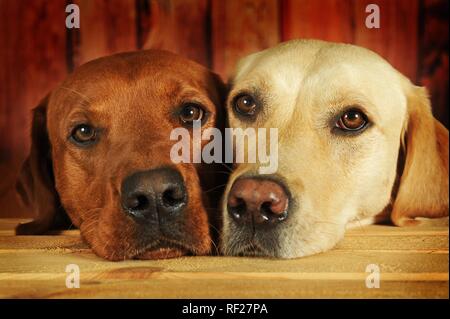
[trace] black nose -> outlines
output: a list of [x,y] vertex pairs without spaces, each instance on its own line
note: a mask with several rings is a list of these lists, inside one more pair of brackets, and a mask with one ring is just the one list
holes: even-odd
[[159,168],[157,169],[137,172],[129,176],[123,181],[121,192],[122,205],[125,212],[138,219],[148,219],[152,218],[156,219],[165,215],[175,215],[181,212],[187,204],[187,194],[181,174],[176,170],[168,168]]

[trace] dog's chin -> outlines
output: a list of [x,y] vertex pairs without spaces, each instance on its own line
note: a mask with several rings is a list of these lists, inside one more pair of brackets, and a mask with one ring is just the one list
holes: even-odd
[[165,247],[160,247],[162,248],[152,249],[148,250],[136,256],[135,255],[135,259],[145,260],[154,259],[164,259],[175,258],[185,256],[189,254],[188,250],[183,248]]
[[151,245],[146,249],[145,249],[134,257],[134,259],[146,260],[175,258],[184,256],[188,255],[192,255],[191,250],[184,245],[178,242],[174,242],[167,240],[158,240],[157,245]]
[[274,257],[273,253],[269,252],[269,250],[265,249],[260,245],[254,242],[249,242],[249,243],[241,245],[238,247],[234,247],[225,254],[227,255],[245,257],[267,257],[269,258]]

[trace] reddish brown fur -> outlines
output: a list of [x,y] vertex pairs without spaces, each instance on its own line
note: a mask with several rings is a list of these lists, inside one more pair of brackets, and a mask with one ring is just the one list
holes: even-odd
[[[18,190],[39,216],[32,223],[21,225],[16,229],[19,234],[41,233],[50,228],[59,207],[58,194],[63,207],[74,225],[80,228],[82,236],[99,256],[112,260],[119,260],[134,257],[148,251],[139,240],[142,235],[135,222],[125,216],[120,205],[120,186],[123,180],[133,172],[167,166],[176,168],[183,177],[189,197],[183,237],[182,241],[165,238],[177,248],[166,254],[166,247],[154,247],[154,253],[146,253],[146,257],[177,256],[188,251],[195,254],[208,254],[211,249],[211,238],[207,208],[213,206],[203,194],[201,189],[211,189],[219,183],[213,166],[204,164],[173,164],[170,158],[170,149],[174,142],[169,139],[171,129],[181,126],[176,112],[183,103],[195,100],[211,114],[202,128],[222,126],[223,120],[221,105],[224,98],[224,87],[219,77],[200,65],[169,52],[150,50],[120,54],[95,60],[80,67],[58,87],[35,109],[32,134],[33,144],[30,155],[23,169],[18,185]],[[87,120],[102,128],[100,142],[92,149],[82,149],[71,144],[68,140],[73,123]],[[45,172],[41,169],[48,164],[53,165],[54,186],[50,166]],[[52,153],[46,163],[46,152]]]

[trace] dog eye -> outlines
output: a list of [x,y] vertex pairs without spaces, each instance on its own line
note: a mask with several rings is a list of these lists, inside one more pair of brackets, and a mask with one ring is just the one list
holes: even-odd
[[79,144],[85,145],[94,142],[96,138],[96,130],[91,126],[87,124],[83,124],[76,126],[73,130],[71,136],[74,141]]
[[191,103],[184,105],[179,115],[180,119],[183,124],[189,124],[193,122],[194,121],[200,120],[201,121],[203,119],[204,113],[203,109],[199,106],[195,104]]
[[243,115],[254,115],[256,111],[257,106],[255,100],[249,95],[244,94],[235,99],[234,107],[236,111],[237,112]]
[[360,111],[356,109],[352,109],[347,111],[341,116],[335,126],[343,130],[350,131],[358,131],[365,127],[367,124],[367,118],[365,114]]

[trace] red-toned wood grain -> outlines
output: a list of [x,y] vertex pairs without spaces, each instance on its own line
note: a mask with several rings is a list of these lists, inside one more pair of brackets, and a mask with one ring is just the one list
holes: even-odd
[[[386,59],[396,68],[415,83],[417,79],[418,53],[418,36],[419,0],[398,0],[394,1],[388,0],[359,0],[354,2],[354,24],[355,28],[354,43],[372,50],[376,52]],[[365,12],[367,5],[372,3],[378,4],[380,11],[380,29],[375,28],[371,29],[367,28],[365,23],[366,17],[370,14]]]
[[427,87],[431,97],[434,115],[443,123],[448,127],[449,123],[449,51],[448,40],[449,36],[448,21],[448,16],[449,2],[445,0],[425,0],[423,4],[422,11],[423,21],[420,36],[419,83]]
[[329,41],[351,43],[353,40],[353,1],[345,0],[324,0],[320,1],[312,0],[282,0],[282,37],[283,41],[298,38],[311,38]]
[[[72,68],[92,59],[117,52],[146,48],[160,48],[176,52],[212,68],[225,79],[231,75],[238,60],[245,55],[275,45],[280,41],[301,37],[354,43],[376,51],[415,83],[426,86],[430,91],[434,115],[448,126],[448,75],[449,69],[448,36],[448,0],[212,0],[26,0],[0,0],[0,216],[30,216],[29,212],[20,211],[13,197],[12,188],[14,177],[29,148],[29,131],[31,110],[43,96],[61,81]],[[71,2],[78,4],[81,12],[81,30],[65,29],[65,6]],[[379,4],[381,11],[381,29],[369,29],[365,26],[366,6],[371,3]]]
[[76,40],[72,44],[73,65],[77,66],[93,59],[119,52],[137,50],[136,7],[135,1],[125,0],[77,0],[72,2],[80,7],[80,30],[73,30]]
[[153,0],[151,1],[144,1],[145,7],[149,8],[147,16],[142,17],[141,21],[146,23],[141,24],[140,34],[145,34],[143,49],[155,48],[168,50],[182,55],[206,66],[210,66],[209,47],[209,0]]
[[211,32],[212,38],[213,69],[226,79],[231,75],[238,60],[246,55],[272,46],[278,43],[280,39],[279,2],[275,0],[229,0],[225,1],[221,0],[212,0],[211,10],[212,24],[212,28]]
[[42,0],[30,1],[20,0],[16,1],[0,0],[0,113],[0,208],[0,216],[15,216],[19,212],[29,216],[30,212],[22,212],[17,205],[12,188],[17,170],[27,153],[30,145],[30,138],[31,110],[66,75],[66,55],[65,0],[46,1]]

